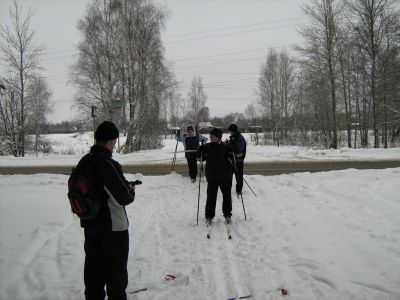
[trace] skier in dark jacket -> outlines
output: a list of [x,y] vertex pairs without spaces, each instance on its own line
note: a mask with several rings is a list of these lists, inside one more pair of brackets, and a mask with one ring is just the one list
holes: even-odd
[[[243,136],[239,131],[237,124],[231,124],[228,129],[230,135],[230,139],[226,142],[229,147],[233,153],[233,159],[232,163],[237,167],[233,169],[235,174],[236,182],[236,192],[238,196],[242,193],[243,183],[243,177],[244,161],[246,154],[246,145],[247,147],[246,141]],[[231,179],[232,181],[233,173]]]
[[228,224],[231,222],[232,209],[231,190],[231,179],[232,170],[228,158],[229,153],[226,150],[225,145],[221,142],[222,132],[220,129],[214,128],[210,133],[210,138],[211,142],[200,147],[199,156],[206,161],[206,178],[208,183],[207,192],[207,199],[206,203],[205,214],[207,225],[210,225],[215,215],[215,211],[217,198],[218,188],[220,188],[223,195],[223,199],[222,208],[225,219]]
[[208,139],[202,135],[196,134],[195,136],[194,133],[193,126],[189,125],[187,128],[187,135],[180,135],[180,131],[176,135],[176,140],[182,142],[185,148],[185,156],[187,160],[189,171],[189,175],[192,182],[196,182],[197,172],[197,163],[196,154],[199,147],[199,143],[203,144],[207,142]]
[[105,299],[104,285],[107,291],[108,299],[121,300],[127,299],[126,290],[128,279],[127,265],[129,248],[128,221],[125,206],[133,202],[135,195],[134,185],[130,184],[125,178],[120,164],[112,159],[112,152],[115,146],[119,132],[116,126],[111,122],[106,121],[99,125],[95,133],[96,144],[90,150],[79,162],[76,169],[84,168],[88,165],[93,166],[94,184],[99,193],[98,201],[102,202],[102,207],[95,219],[81,220],[81,225],[84,229],[85,242],[84,247],[86,255],[84,269],[85,295],[86,299]]

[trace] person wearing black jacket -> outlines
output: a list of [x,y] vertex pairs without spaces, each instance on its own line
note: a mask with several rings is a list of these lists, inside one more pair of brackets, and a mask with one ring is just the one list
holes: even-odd
[[210,133],[211,142],[201,146],[198,154],[202,159],[206,161],[206,178],[208,183],[207,192],[207,198],[205,210],[205,216],[207,224],[211,224],[215,215],[215,211],[217,198],[218,188],[221,189],[223,196],[222,210],[227,223],[231,223],[232,210],[231,187],[231,180],[230,180],[232,172],[231,166],[228,160],[228,153],[226,150],[225,145],[221,142],[222,132],[220,129],[214,128]]
[[84,168],[90,165],[93,169],[94,183],[99,195],[97,201],[102,202],[102,207],[95,218],[88,220],[81,220],[81,225],[84,229],[85,243],[84,241],[85,257],[84,271],[85,293],[86,299],[91,300],[105,299],[105,294],[104,286],[106,286],[108,300],[127,300],[126,291],[128,280],[128,274],[127,267],[129,247],[128,222],[125,206],[133,202],[135,197],[134,185],[130,184],[125,178],[120,164],[112,159],[112,152],[115,146],[119,132],[116,126],[111,122],[106,121],[99,125],[95,133],[96,144],[89,151],[79,162],[76,169]]

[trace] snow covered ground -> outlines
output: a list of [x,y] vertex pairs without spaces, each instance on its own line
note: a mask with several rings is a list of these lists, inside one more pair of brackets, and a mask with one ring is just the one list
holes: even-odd
[[[400,160],[400,148],[382,149],[352,149],[348,148],[324,150],[293,146],[284,146],[280,147],[272,146],[255,146],[249,142],[247,150],[246,162],[284,161],[326,161],[349,160]],[[0,166],[44,166],[48,165],[55,166],[69,166],[76,165],[83,154],[89,151],[90,147],[93,143],[93,134],[89,133],[82,134],[66,134],[60,135],[54,134],[46,136],[56,154],[35,156],[27,156],[22,158],[6,157],[0,157]],[[176,141],[172,139],[163,139],[163,148],[156,150],[139,151],[131,154],[123,155],[117,153],[113,155],[123,164],[156,163],[170,163],[172,159],[176,144]],[[178,146],[177,163],[185,161],[182,142]],[[123,144],[125,138],[121,137],[120,143]],[[250,140],[249,135],[245,134],[246,140]],[[229,135],[224,135],[223,140],[227,139]]]
[[[129,296],[129,299],[170,299],[217,300],[252,294],[254,299],[372,299],[400,299],[400,168],[380,170],[350,170],[321,173],[301,173],[267,177],[257,175],[245,177],[259,196],[255,199],[247,188],[244,193],[248,222],[244,220],[241,202],[233,198],[233,240],[228,240],[222,219],[221,198],[218,199],[216,223],[211,240],[207,240],[204,220],[196,227],[197,184],[190,184],[186,178],[179,175],[155,176],[127,175],[129,179],[143,179],[143,185],[137,188],[137,199],[129,208],[131,247],[128,267],[130,287],[148,287],[148,291]],[[83,236],[78,220],[71,215],[66,198],[66,176],[60,175],[26,175],[0,176],[0,299],[83,299]],[[206,183],[202,183],[201,202],[201,217],[204,212]],[[178,279],[168,282],[163,280],[166,274],[176,274]],[[285,298],[279,291],[280,287],[290,292]]]

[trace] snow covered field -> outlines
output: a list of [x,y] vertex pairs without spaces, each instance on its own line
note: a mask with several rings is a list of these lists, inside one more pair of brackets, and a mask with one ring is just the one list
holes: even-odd
[[[246,161],[251,162],[280,161],[326,161],[349,160],[400,160],[400,148],[382,149],[352,149],[348,148],[324,150],[293,146],[284,146],[280,147],[272,146],[256,146],[248,142]],[[54,152],[59,154],[43,155],[42,153],[39,157],[31,156],[27,156],[22,158],[6,157],[0,157],[0,166],[44,166],[48,165],[55,166],[69,166],[76,165],[83,154],[88,152],[93,142],[93,136],[90,132],[82,135],[76,134],[65,134],[61,135],[57,134],[47,135],[46,138],[51,144]],[[163,148],[156,150],[139,151],[131,154],[123,155],[116,153],[114,155],[122,164],[163,163],[170,163],[172,159],[176,144],[176,141],[172,139],[163,139]],[[185,162],[182,143],[178,143],[178,147],[177,162]],[[124,137],[121,137],[120,143],[124,144]],[[244,134],[247,140],[250,140],[248,134]],[[227,139],[229,135],[224,135],[223,140]],[[74,153],[73,155],[67,153]]]
[[[309,174],[303,173],[266,177],[256,175],[245,177],[259,196],[255,199],[246,188],[244,194],[248,222],[244,220],[241,202],[233,198],[233,240],[228,240],[222,219],[221,198],[218,199],[216,223],[211,240],[207,240],[204,220],[196,227],[197,185],[190,184],[186,178],[179,175],[155,176],[127,175],[129,179],[143,179],[143,185],[137,188],[137,199],[128,209],[130,224],[131,248],[128,267],[130,287],[148,287],[148,291],[129,296],[129,299],[167,299],[222,300],[252,293],[254,299],[372,299],[400,299],[400,168],[382,170],[351,170]],[[66,195],[66,176],[60,175],[26,175],[0,176],[0,299],[83,299],[83,234],[78,222],[69,211]],[[204,210],[206,184],[202,182],[201,217]],[[175,274],[178,278],[169,282],[163,281],[165,274]],[[281,287],[290,293],[284,297],[279,291]]]

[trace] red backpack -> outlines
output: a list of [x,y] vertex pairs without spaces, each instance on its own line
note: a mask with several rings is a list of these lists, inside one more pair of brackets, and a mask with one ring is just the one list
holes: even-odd
[[101,196],[96,187],[94,183],[93,168],[87,164],[85,167],[77,168],[73,170],[68,180],[68,196],[72,212],[78,216],[82,220],[89,220],[95,218],[100,210],[102,206]]

